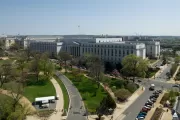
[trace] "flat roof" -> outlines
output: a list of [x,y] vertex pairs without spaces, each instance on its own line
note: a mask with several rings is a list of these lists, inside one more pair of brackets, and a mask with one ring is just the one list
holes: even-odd
[[53,100],[55,99],[55,96],[49,96],[47,97],[43,97],[35,98],[36,103],[38,101],[40,101]]

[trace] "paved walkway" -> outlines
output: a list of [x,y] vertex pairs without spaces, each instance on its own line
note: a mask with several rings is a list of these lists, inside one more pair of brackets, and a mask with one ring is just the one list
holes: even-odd
[[[173,119],[172,114],[170,108],[169,110],[168,108],[163,108],[165,112],[163,114],[160,120],[172,120]],[[168,109],[168,112],[167,111],[167,110]]]
[[[28,113],[32,114],[36,112],[36,110],[32,105],[32,104],[26,97],[22,96],[19,101],[20,104],[27,107]],[[3,94],[7,95],[8,96],[12,97],[12,95],[10,91],[6,90],[0,89],[0,93]],[[13,96],[17,94],[13,93],[14,95]],[[29,110],[30,110],[30,111],[29,112]]]
[[[175,79],[176,75],[178,72],[180,68],[180,66],[178,66],[175,72],[169,82],[168,80],[168,83],[176,83]],[[176,82],[179,83],[179,81]]]
[[54,78],[52,76],[51,80],[52,84],[53,84],[56,91],[56,95],[59,95],[59,100],[57,100],[56,108],[57,112],[54,114],[52,114],[48,120],[61,120],[62,118],[62,110],[64,106],[64,102],[62,90],[61,90],[60,86]]
[[122,113],[138,98],[144,91],[144,88],[140,87],[136,92],[132,94],[132,96],[128,98],[128,102],[123,103],[121,104],[117,104],[117,108],[115,110],[113,114],[113,120],[121,120],[126,116]]

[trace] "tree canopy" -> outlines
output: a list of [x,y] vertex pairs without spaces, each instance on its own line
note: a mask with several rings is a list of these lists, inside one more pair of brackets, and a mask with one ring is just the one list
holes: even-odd
[[133,81],[134,79],[134,77],[145,77],[146,73],[146,72],[148,69],[148,64],[147,60],[142,59],[142,58],[137,56],[133,54],[131,54],[123,58],[122,63],[123,67],[121,71],[124,76],[129,77],[133,77]]

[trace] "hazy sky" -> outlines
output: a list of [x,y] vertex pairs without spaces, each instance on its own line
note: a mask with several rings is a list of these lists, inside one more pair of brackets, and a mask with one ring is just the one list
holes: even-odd
[[[180,0],[0,0],[0,34],[51,34],[90,34],[101,34],[124,35],[133,35],[137,34],[146,35],[180,35]],[[78,29],[78,25],[80,25],[80,30]]]

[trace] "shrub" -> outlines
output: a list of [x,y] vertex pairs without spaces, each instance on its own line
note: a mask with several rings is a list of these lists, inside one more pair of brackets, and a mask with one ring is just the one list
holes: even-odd
[[177,64],[173,64],[170,70],[170,71],[171,76],[173,76],[176,70],[178,65]]
[[126,87],[126,89],[127,89],[132,93],[134,93],[137,89],[137,85],[133,83],[128,83]]
[[48,80],[49,80],[49,77],[42,75],[44,76],[39,76],[39,80],[37,81],[35,77],[36,76],[31,76],[33,75],[29,76],[27,81],[26,84],[28,86],[36,85],[37,86],[42,86],[46,85]]
[[126,89],[120,89],[116,91],[115,92],[115,96],[117,97],[118,101],[123,102],[127,100],[127,98],[132,94]]

